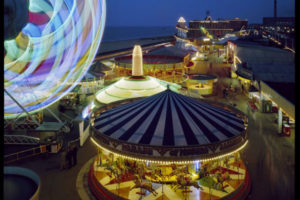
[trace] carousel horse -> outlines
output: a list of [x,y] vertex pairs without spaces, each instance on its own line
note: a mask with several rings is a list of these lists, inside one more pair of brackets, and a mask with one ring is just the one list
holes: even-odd
[[118,169],[113,167],[112,165],[108,165],[105,169],[110,171],[109,172],[108,175],[111,179],[113,175],[116,179],[121,178],[119,177],[121,174],[121,173]]
[[133,174],[136,174],[137,172],[137,165],[136,161],[126,160],[124,160],[124,165],[125,167],[128,171],[129,172]]
[[145,176],[146,168],[144,163],[140,163],[136,166],[139,166],[137,168],[137,172],[139,176],[140,177],[144,178]]
[[228,172],[225,172],[223,175],[221,172],[217,172],[216,175],[217,181],[219,185],[222,189],[224,189],[224,185],[223,187],[225,181],[230,180],[230,177]]
[[162,180],[162,178],[163,176],[160,168],[154,168],[156,169],[152,170],[151,177],[152,179],[158,182],[161,182]]
[[121,176],[122,175],[128,174],[128,170],[129,171],[127,167],[125,165],[122,159],[121,158],[117,158],[116,163],[116,167],[120,172]]
[[136,176],[135,176],[136,178],[134,182],[135,184],[130,190],[137,188],[145,189],[146,190],[150,192],[155,196],[158,194],[152,186],[151,182],[143,183],[142,183],[140,178]]
[[178,175],[179,174],[183,174],[181,173],[185,174],[188,174],[189,173],[187,168],[185,167],[179,167],[175,165],[170,166],[172,167],[172,173],[171,171],[170,176]]
[[204,190],[203,189],[200,185],[199,185],[197,181],[193,181],[191,177],[187,176],[184,174],[180,174],[177,176],[176,183],[177,183],[174,188],[175,192],[178,188],[181,189],[182,189],[188,186],[192,186],[198,189]]

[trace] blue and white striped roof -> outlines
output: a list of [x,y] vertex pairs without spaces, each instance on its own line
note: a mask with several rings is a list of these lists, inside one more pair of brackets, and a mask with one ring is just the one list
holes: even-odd
[[158,146],[179,146],[200,145],[211,144],[227,140],[241,134],[245,129],[243,120],[238,117],[233,113],[218,107],[202,102],[196,100],[171,91],[166,89],[165,91],[138,101],[116,107],[100,114],[95,120],[94,125],[96,130],[114,139],[127,142],[134,144],[142,144]]

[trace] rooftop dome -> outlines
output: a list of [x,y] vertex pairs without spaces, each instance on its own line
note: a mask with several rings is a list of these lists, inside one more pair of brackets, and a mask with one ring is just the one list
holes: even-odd
[[159,80],[153,77],[148,76],[144,76],[140,79],[139,79],[132,77],[124,77],[115,83],[97,92],[96,97],[96,98],[98,102],[106,104],[130,98],[144,97],[153,95],[163,91],[167,88],[159,82]]

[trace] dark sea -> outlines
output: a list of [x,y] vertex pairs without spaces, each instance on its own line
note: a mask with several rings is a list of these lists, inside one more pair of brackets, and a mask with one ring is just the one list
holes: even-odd
[[176,28],[171,26],[167,26],[163,27],[105,27],[103,38],[102,42],[108,42],[124,40],[137,39],[154,37],[174,35],[176,31]]

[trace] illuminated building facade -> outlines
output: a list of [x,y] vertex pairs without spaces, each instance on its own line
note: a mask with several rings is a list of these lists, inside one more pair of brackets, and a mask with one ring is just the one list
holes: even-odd
[[[153,50],[143,55],[142,54],[143,60],[142,64],[143,66],[143,74],[165,80],[167,78],[174,75],[179,75],[183,76],[188,65],[190,61],[190,56],[191,52],[185,49],[179,48],[175,43],[175,46],[166,46],[159,48]],[[130,55],[131,56],[123,56],[115,58],[115,63],[114,72],[119,76],[128,76],[133,75],[132,68],[132,62],[134,58]]]
[[202,37],[205,37],[212,38],[211,35],[215,38],[219,38],[229,33],[240,31],[242,29],[246,29],[248,24],[248,20],[244,19],[236,18],[228,20],[214,20],[209,16],[202,20],[195,20],[189,21],[189,25],[187,28],[186,22],[182,17],[178,20],[178,24],[176,25],[177,31],[177,33],[175,37],[178,39],[190,41],[197,40]]
[[224,20],[208,20],[190,21],[189,24],[188,38],[196,38],[201,36],[202,34],[200,28],[202,27],[206,29],[210,34],[217,38],[224,36],[225,34],[234,32],[238,31],[242,29],[246,29],[247,28],[248,20],[244,20],[239,18],[234,18],[236,19]]
[[[234,50],[230,51],[233,57],[232,72],[241,82],[245,91],[252,99],[256,98],[257,105],[256,109],[262,112],[278,112],[278,133],[284,133],[284,126],[288,127],[290,123],[295,121],[295,96],[294,92],[295,84],[294,69],[295,71],[294,54],[288,51],[271,47],[259,45],[250,42],[240,41],[236,41],[229,44]],[[282,121],[287,118],[288,123],[286,124]],[[256,88],[255,95],[252,88]]]
[[[143,63],[144,73],[145,75],[149,75],[155,77],[160,77],[168,75],[172,75],[172,71],[180,72],[180,73],[184,72],[184,58],[176,56],[150,55],[144,55],[143,58]],[[127,76],[132,74],[132,66],[131,62],[132,56],[125,56],[121,57],[115,58],[116,63],[114,71],[120,76]]]

